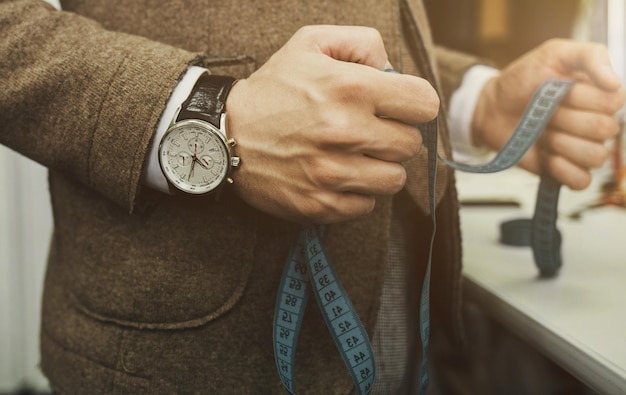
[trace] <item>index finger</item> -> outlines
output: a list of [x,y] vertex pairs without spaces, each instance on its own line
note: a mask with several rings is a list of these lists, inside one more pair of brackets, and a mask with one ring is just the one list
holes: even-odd
[[342,77],[351,98],[369,106],[373,114],[385,118],[389,118],[411,125],[427,122],[433,119],[438,115],[440,102],[437,92],[427,80],[415,76],[404,74],[385,72],[361,65],[345,64],[346,69],[342,73]]
[[610,91],[617,90],[621,87],[621,82],[613,67],[607,48],[601,44],[593,43],[585,43],[569,41],[558,41],[550,50],[557,50],[557,57],[567,69],[576,70],[584,73],[601,89]]

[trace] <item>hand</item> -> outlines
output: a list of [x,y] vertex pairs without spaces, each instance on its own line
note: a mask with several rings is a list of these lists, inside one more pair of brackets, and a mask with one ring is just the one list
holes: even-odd
[[541,83],[550,78],[572,79],[577,82],[563,100],[540,138],[519,163],[521,167],[538,174],[545,169],[561,183],[577,190],[586,188],[591,182],[591,169],[603,165],[609,154],[604,142],[619,133],[619,126],[614,114],[624,105],[624,91],[618,77],[612,69],[608,53],[602,45],[556,39],[547,42],[523,56],[502,71],[500,75],[486,84],[478,101],[472,124],[472,135],[475,144],[499,150],[510,136],[535,90]]
[[196,161],[197,161],[195,155],[192,156],[192,161],[190,171],[188,176],[188,180],[191,181],[192,176],[193,177],[195,165]]
[[439,100],[435,91],[426,80],[411,76],[381,72],[389,64],[380,33],[370,28],[338,26],[314,26],[300,29],[267,63],[247,79],[239,81],[233,88],[227,100],[228,135],[237,141],[237,152],[243,161],[235,176],[234,190],[246,202],[262,211],[282,218],[305,223],[330,223],[365,215],[373,209],[376,195],[390,195],[399,191],[405,183],[406,173],[401,163],[417,154],[421,146],[421,136],[413,125],[434,119],[438,112]]
[[209,169],[209,168],[202,160],[197,158],[198,157],[194,157],[194,162],[199,164],[199,165],[205,169]]

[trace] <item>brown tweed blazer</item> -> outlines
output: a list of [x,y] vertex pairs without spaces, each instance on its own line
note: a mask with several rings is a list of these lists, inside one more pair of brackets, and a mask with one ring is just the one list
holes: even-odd
[[[221,203],[192,204],[142,188],[141,176],[155,127],[171,91],[188,65],[197,64],[210,68],[213,73],[245,77],[268,59],[300,26],[308,24],[344,24],[374,26],[382,33],[393,65],[404,72],[424,75],[437,85],[444,100],[459,83],[463,71],[475,60],[433,46],[421,0],[304,0],[225,1],[61,0],[65,12],[57,12],[38,0],[0,1],[0,142],[50,168],[50,189],[55,225],[44,292],[41,367],[55,389],[61,394],[283,393],[272,355],[272,315],[282,267],[298,226],[256,212],[231,195]],[[380,198],[375,211],[368,217],[330,227],[329,251],[345,286],[370,333],[375,324],[386,257],[391,199]],[[433,314],[451,336],[460,339],[460,240],[453,174],[441,168],[438,189],[438,234],[432,285]],[[314,303],[307,312],[297,354],[296,385],[301,394],[348,394],[352,385]],[[406,188],[423,214],[416,219],[425,225],[415,241],[426,249],[430,227],[428,218],[425,158],[425,153],[407,164],[411,174]]]

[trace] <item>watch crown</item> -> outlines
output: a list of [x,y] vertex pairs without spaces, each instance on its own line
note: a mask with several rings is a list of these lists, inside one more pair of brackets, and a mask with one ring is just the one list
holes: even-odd
[[231,166],[233,167],[237,167],[239,166],[241,162],[240,157],[234,156],[235,157],[231,157]]

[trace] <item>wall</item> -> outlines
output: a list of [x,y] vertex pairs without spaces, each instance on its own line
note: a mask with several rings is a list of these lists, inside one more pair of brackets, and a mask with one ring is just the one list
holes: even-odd
[[40,319],[40,301],[45,264],[52,227],[52,222],[47,185],[46,169],[0,145],[0,189],[2,193],[0,200],[0,277],[0,351],[0,391],[7,391],[23,385],[40,389],[46,387],[46,381],[37,368],[39,343],[38,339]]
[[[0,342],[0,392],[8,392],[24,386],[40,390],[47,388],[47,381],[38,370],[40,311],[40,302],[45,265],[52,228],[52,221],[47,182],[47,173],[45,168],[0,145]],[[58,0],[48,1],[58,7]]]

